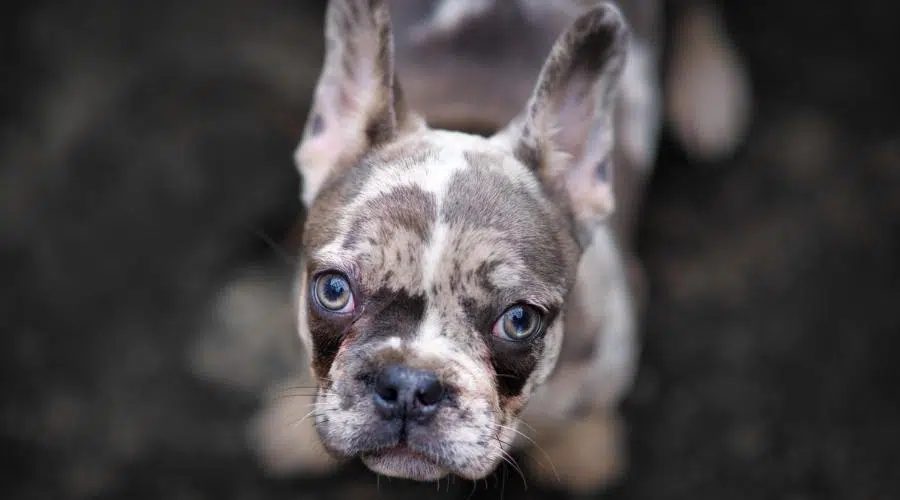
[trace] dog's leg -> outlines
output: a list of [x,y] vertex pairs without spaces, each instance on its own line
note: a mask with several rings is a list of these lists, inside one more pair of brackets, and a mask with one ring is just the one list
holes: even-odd
[[251,447],[269,473],[279,476],[301,472],[305,474],[320,474],[332,472],[339,464],[323,447],[314,426],[315,411],[316,407],[310,377],[299,377],[284,384],[284,388],[274,391],[274,395],[265,402],[250,424],[250,437]]
[[617,412],[613,410],[595,410],[590,413],[561,427],[554,433],[543,433],[535,440],[535,444],[525,450],[525,462],[533,479],[542,485],[556,489],[565,488],[576,493],[588,493],[609,486],[621,477],[625,469],[625,453],[623,425]]

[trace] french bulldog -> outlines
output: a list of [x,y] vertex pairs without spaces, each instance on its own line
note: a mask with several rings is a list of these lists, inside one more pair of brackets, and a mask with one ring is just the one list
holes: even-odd
[[[297,287],[298,327],[318,387],[307,424],[314,426],[324,449],[339,459],[358,458],[378,474],[427,481],[451,474],[468,479],[485,478],[517,446],[539,438],[518,430],[523,418],[534,431],[560,432],[562,422],[588,422],[589,430],[574,424],[567,429],[591,438],[593,467],[601,479],[615,470],[612,458],[618,432],[614,405],[629,382],[634,354],[634,312],[625,268],[613,234],[605,222],[616,206],[612,185],[615,105],[630,43],[629,27],[619,9],[603,2],[582,13],[556,40],[519,115],[491,137],[431,128],[407,105],[396,70],[389,7],[385,0],[333,0],[326,13],[326,56],[313,107],[295,159],[303,175],[302,197],[308,208]],[[581,362],[568,371],[554,370],[568,336],[579,347]],[[563,382],[567,390],[552,390],[551,376]]]
[[[638,348],[636,325],[643,294],[640,268],[631,245],[645,181],[651,173],[663,108],[680,110],[671,120],[697,140],[684,142],[696,156],[714,156],[739,136],[743,87],[722,76],[741,74],[720,41],[726,40],[702,1],[694,2],[687,34],[702,35],[676,44],[678,65],[666,107],[658,78],[661,52],[660,1],[628,0],[615,5],[593,1],[498,0],[332,0],[327,9],[325,59],[295,160],[303,180],[301,197],[307,206],[293,305],[309,371],[289,380],[263,408],[251,428],[254,448],[270,473],[325,472],[344,460],[359,458],[378,474],[426,481],[450,474],[470,479],[486,477],[518,450],[532,478],[574,491],[596,490],[619,478],[627,460],[617,406],[632,385]],[[709,110],[681,85],[695,80],[733,96],[731,105]],[[707,76],[678,77],[705,66]]]

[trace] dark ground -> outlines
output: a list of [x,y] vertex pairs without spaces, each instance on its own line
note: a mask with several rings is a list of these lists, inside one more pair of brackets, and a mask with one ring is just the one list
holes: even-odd
[[[3,127],[0,173],[0,323],[3,331],[0,495],[4,498],[323,498],[374,490],[375,478],[357,468],[334,480],[272,479],[263,474],[244,447],[244,424],[258,404],[257,395],[198,378],[184,356],[213,293],[247,264],[287,271],[256,231],[283,238],[298,213],[297,181],[289,155],[299,134],[320,55],[320,6],[285,0],[128,3],[93,0],[7,3],[1,32]],[[900,208],[900,99],[898,3],[748,0],[727,3],[728,22],[752,73],[756,102],[752,134],[734,160],[715,165],[694,164],[666,140],[641,227],[640,246],[652,286],[640,377],[624,408],[631,426],[632,465],[628,479],[603,497],[652,499],[900,499]],[[419,498],[437,488],[381,481],[381,498]],[[545,497],[509,473],[505,498]],[[442,483],[442,498],[466,498],[472,485]],[[501,479],[479,485],[475,498],[499,498]]]

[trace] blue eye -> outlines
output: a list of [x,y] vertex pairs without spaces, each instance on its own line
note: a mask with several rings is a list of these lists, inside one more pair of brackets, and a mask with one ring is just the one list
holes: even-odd
[[504,337],[511,340],[524,340],[532,336],[540,329],[541,323],[541,317],[539,312],[532,307],[524,305],[515,305],[506,310],[494,325],[493,332],[496,336]]
[[328,311],[337,312],[349,312],[353,310],[353,295],[348,280],[343,275],[335,273],[327,273],[322,275],[317,279],[315,289],[316,298],[319,305]]

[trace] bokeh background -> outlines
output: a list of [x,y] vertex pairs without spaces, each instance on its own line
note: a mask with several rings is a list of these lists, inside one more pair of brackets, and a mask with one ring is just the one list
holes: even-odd
[[[272,477],[247,450],[247,421],[260,405],[260,388],[295,368],[298,347],[288,332],[278,349],[230,339],[215,325],[223,310],[247,309],[245,329],[267,338],[291,325],[255,306],[283,308],[289,286],[290,254],[302,213],[291,153],[300,133],[321,59],[323,2],[288,0],[210,0],[131,2],[108,0],[6,1],[0,21],[0,127],[0,391],[0,497],[12,499],[87,498],[266,499],[469,497],[473,485],[463,482],[420,485],[381,481],[356,466],[326,478]],[[900,97],[898,4],[886,1],[738,0],[721,3],[732,36],[748,67],[754,91],[754,118],[747,139],[733,157],[712,163],[691,160],[666,131],[640,226],[639,247],[650,283],[640,374],[624,408],[630,427],[631,464],[628,477],[601,497],[624,499],[900,499]],[[550,498],[558,494],[524,487],[514,471],[501,472],[474,490],[473,498]],[[238,374],[230,383],[211,367],[225,364]],[[259,291],[228,288],[236,281],[262,284]]]

